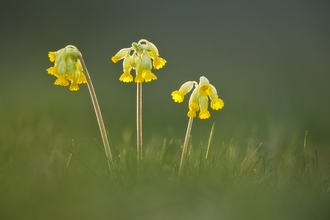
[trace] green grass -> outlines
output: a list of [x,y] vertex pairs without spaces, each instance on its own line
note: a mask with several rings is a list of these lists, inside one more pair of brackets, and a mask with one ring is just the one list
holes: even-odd
[[[115,175],[110,175],[100,138],[96,135],[84,133],[82,128],[77,129],[82,132],[73,138],[66,134],[68,127],[64,130],[48,117],[32,117],[28,112],[24,115],[18,115],[15,120],[9,119],[0,127],[0,219],[326,219],[330,216],[329,205],[330,190],[328,157],[314,146],[309,144],[307,132],[300,140],[294,137],[271,150],[262,143],[244,146],[234,138],[229,141],[211,141],[207,158],[208,140],[202,140],[193,135],[188,151],[188,160],[182,177],[178,180],[178,171],[181,153],[182,140],[174,137],[162,138],[152,135],[145,138],[142,180],[139,187],[137,181],[136,152],[134,141],[125,141],[125,138],[120,143],[111,143],[115,162]],[[122,137],[128,137],[135,131],[125,131]],[[213,135],[217,134],[216,127]],[[60,124],[65,122],[56,121]]]

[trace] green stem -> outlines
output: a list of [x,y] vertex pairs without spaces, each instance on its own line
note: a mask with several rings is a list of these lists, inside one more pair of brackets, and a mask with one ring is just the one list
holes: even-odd
[[110,172],[111,174],[113,170],[113,160],[107,135],[105,127],[100,108],[98,102],[97,98],[91,79],[88,71],[82,56],[79,58],[82,64],[83,70],[86,76],[88,88],[94,108],[96,116],[100,131],[107,159]]
[[137,83],[137,168],[138,181],[140,184],[142,169],[142,83]]
[[193,121],[193,117],[190,117],[188,123],[187,129],[185,137],[185,140],[183,146],[181,158],[180,162],[179,173],[179,178],[182,174],[185,162],[186,154],[187,150],[190,137],[191,130]]

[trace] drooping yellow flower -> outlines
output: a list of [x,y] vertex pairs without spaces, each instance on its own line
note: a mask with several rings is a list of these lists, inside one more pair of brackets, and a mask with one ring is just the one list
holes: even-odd
[[199,110],[199,106],[197,102],[192,101],[189,105],[188,108],[189,110],[187,114],[188,117],[196,117],[196,114]]
[[79,58],[82,56],[78,49],[75,46],[69,45],[55,52],[48,52],[48,56],[51,62],[54,62],[54,66],[47,69],[47,72],[52,75],[58,78],[56,80],[53,85],[68,86],[70,85],[69,89],[72,91],[76,91],[79,90],[78,84],[87,83],[87,79],[83,72],[82,64]]
[[115,55],[110,59],[115,63],[116,63],[120,60],[126,57],[127,57],[127,54],[128,56],[131,50],[131,48],[124,48],[122,49]]
[[[199,118],[202,119],[208,119],[210,116],[210,112],[208,110],[208,99],[207,95],[201,95],[200,93],[199,102],[200,110],[199,114]],[[199,92],[201,91],[201,87],[199,91]],[[203,86],[204,88],[206,87],[204,86]]]
[[53,75],[57,77],[59,76],[57,71],[57,67],[53,66],[55,67],[51,67],[47,69],[47,72],[51,75]]
[[143,72],[139,73],[144,80],[146,82],[150,82],[152,80],[156,80],[157,78],[151,71],[152,66],[151,59],[147,53],[143,53],[140,65],[140,69],[139,67],[138,72],[142,71]]
[[166,60],[160,57],[159,58],[159,53],[157,48],[154,44],[150,42],[146,42],[146,43],[151,49],[152,50],[148,51],[149,56],[153,59],[153,65],[155,69],[159,69],[163,67],[165,65],[166,61]]
[[153,65],[155,69],[159,69],[163,67],[165,65],[166,61],[166,60],[162,58],[155,56],[157,57],[154,57],[153,61]]
[[177,91],[173,91],[171,94],[174,101],[179,103],[183,102],[184,98],[184,94],[185,95],[182,91],[176,90]]
[[215,110],[218,110],[223,108],[224,107],[224,103],[223,100],[220,99],[216,97],[212,99],[211,104],[211,108]]
[[133,76],[129,73],[131,72],[126,72],[126,71],[120,76],[119,80],[123,82],[132,82],[133,80]]
[[199,118],[202,119],[208,119],[210,116],[210,112],[206,109],[201,109],[200,113],[199,114]]
[[[129,53],[127,53],[125,59],[124,57],[123,65],[124,73],[120,76],[119,80],[123,82],[131,82],[133,81],[133,77],[130,72],[132,68],[131,63],[131,57]],[[116,56],[114,56],[112,60],[116,60],[119,58]]]
[[54,85],[67,86],[69,85],[69,83],[68,79],[62,76],[59,76],[54,83]]
[[180,103],[184,101],[184,97],[186,94],[190,92],[194,85],[194,84],[198,84],[197,83],[193,81],[189,81],[185,83],[178,89],[180,90],[173,91],[172,94],[171,94],[174,101]]
[[156,75],[155,75],[149,70],[144,70],[142,73],[142,77],[145,81],[146,82],[150,82],[151,80],[155,80],[157,79]]
[[134,68],[136,73],[135,75],[134,82],[139,83],[145,82],[149,82],[157,79],[157,76],[151,71],[153,66],[156,70],[161,68],[166,64],[166,60],[160,57],[158,51],[157,47],[152,43],[142,38],[138,43],[133,42],[132,47],[128,48],[124,48],[120,50],[120,51],[110,59],[115,63],[124,58],[123,65],[124,73],[120,76],[119,80],[125,82],[133,82],[133,77],[130,72]]
[[181,86],[179,90],[176,90],[171,93],[172,99],[176,102],[180,103],[184,101],[184,96],[191,91],[193,87],[195,87],[190,97],[188,107],[189,110],[187,114],[188,117],[196,117],[199,110],[199,119],[206,119],[210,118],[210,113],[208,110],[208,106],[209,98],[211,101],[210,105],[213,110],[218,110],[224,108],[224,103],[222,99],[218,98],[217,91],[213,85],[211,85],[206,77],[202,76],[200,79],[199,85],[196,81],[189,81],[185,83]]

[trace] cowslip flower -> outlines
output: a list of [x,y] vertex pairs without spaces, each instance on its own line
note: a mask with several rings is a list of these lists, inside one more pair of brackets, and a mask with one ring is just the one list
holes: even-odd
[[[123,72],[119,78],[120,81],[127,83],[132,82],[136,82],[137,88],[137,103],[136,107],[137,115],[136,122],[137,120],[137,171],[138,183],[141,179],[142,167],[142,82],[149,82],[157,79],[157,76],[152,72],[152,68],[159,69],[163,67],[166,63],[166,60],[160,57],[159,56],[159,52],[156,46],[152,43],[145,39],[141,39],[138,43],[133,42],[129,48],[124,48],[118,51],[111,59],[115,63],[123,59]],[[134,69],[135,71],[135,77],[130,73]]]
[[81,61],[79,58],[82,56],[79,50],[75,46],[69,45],[55,52],[48,52],[49,61],[54,62],[54,66],[47,69],[47,72],[51,75],[58,77],[54,83],[55,85],[66,86],[70,85],[69,89],[72,91],[76,91],[79,90],[78,84],[87,83],[86,75],[83,73],[83,69]]
[[210,84],[208,79],[204,76],[201,76],[198,84],[196,81],[189,81],[184,83],[179,89],[172,92],[171,95],[173,100],[178,103],[182,103],[184,101],[184,97],[193,89],[193,90],[190,96],[188,107],[188,111],[187,115],[189,118],[185,139],[183,144],[181,158],[179,168],[179,178],[182,174],[184,169],[186,159],[188,143],[189,141],[193,120],[197,116],[197,112],[199,112],[199,119],[206,119],[210,118],[210,113],[208,110],[209,100],[211,100],[210,106],[214,110],[218,110],[224,108],[224,103],[222,99],[218,98],[217,89],[211,84]]
[[133,42],[131,48],[125,48],[121,49],[118,53],[114,55],[111,59],[116,64],[119,60],[123,59],[123,74],[119,78],[120,81],[125,82],[133,82],[133,77],[130,70],[135,69],[136,75],[134,79],[134,82],[139,83],[145,82],[149,82],[157,79],[156,75],[151,72],[152,68],[158,69],[162,68],[165,64],[166,60],[160,57],[159,58],[159,53],[157,47],[152,43],[142,38],[138,43]]
[[68,88],[72,91],[76,91],[79,90],[78,84],[87,83],[92,102],[95,112],[97,121],[99,126],[100,132],[104,147],[110,172],[113,173],[113,160],[105,126],[100,108],[91,78],[81,53],[75,46],[69,45],[55,52],[49,52],[48,56],[51,62],[54,62],[54,66],[47,69],[47,72],[57,78],[54,84],[62,86],[71,86]]
[[217,89],[211,84],[210,84],[208,79],[204,76],[201,76],[199,84],[195,81],[189,81],[185,83],[178,90],[171,92],[172,99],[176,102],[180,103],[184,101],[184,96],[188,93],[195,87],[191,94],[189,101],[188,108],[189,110],[187,114],[188,117],[193,118],[197,116],[197,112],[199,111],[199,119],[206,119],[210,118],[210,113],[208,110],[209,100],[211,100],[210,106],[214,110],[218,110],[224,108],[224,103],[222,99],[218,98]]

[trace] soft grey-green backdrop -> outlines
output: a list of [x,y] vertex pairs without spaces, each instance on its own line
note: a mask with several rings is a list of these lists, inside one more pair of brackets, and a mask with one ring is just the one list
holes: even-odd
[[263,142],[282,138],[293,133],[300,139],[308,129],[311,139],[323,146],[329,141],[330,123],[329,109],[330,105],[330,1],[291,0],[287,1],[256,0],[252,1],[146,1],[85,1],[36,1],[0,1],[0,76],[0,111],[3,124],[18,123],[21,117],[46,118],[73,137],[75,128],[82,132],[83,126],[96,132],[90,136],[97,136],[98,129],[86,86],[82,86],[79,92],[73,93],[67,88],[52,86],[55,78],[46,73],[46,68],[51,66],[47,56],[48,51],[55,51],[69,44],[77,46],[83,54],[99,97],[107,127],[114,142],[119,141],[123,130],[134,130],[135,110],[135,85],[122,83],[117,80],[122,72],[122,63],[113,64],[110,59],[119,49],[130,46],[132,42],[144,38],[154,43],[158,48],[161,56],[167,60],[166,66],[160,70],[153,70],[159,80],[144,85],[144,130],[146,134],[158,134],[164,137],[176,137],[183,138],[187,121],[187,101],[179,105],[171,100],[170,93],[187,80],[198,80],[201,75],[205,75],[218,90],[219,96],[225,100],[225,108],[219,112],[211,111],[211,119],[204,122],[196,121],[193,128],[193,135],[201,134],[201,138],[205,141],[212,123],[216,122],[216,136],[221,140],[229,141],[233,137],[249,143],[249,136],[258,141]]

